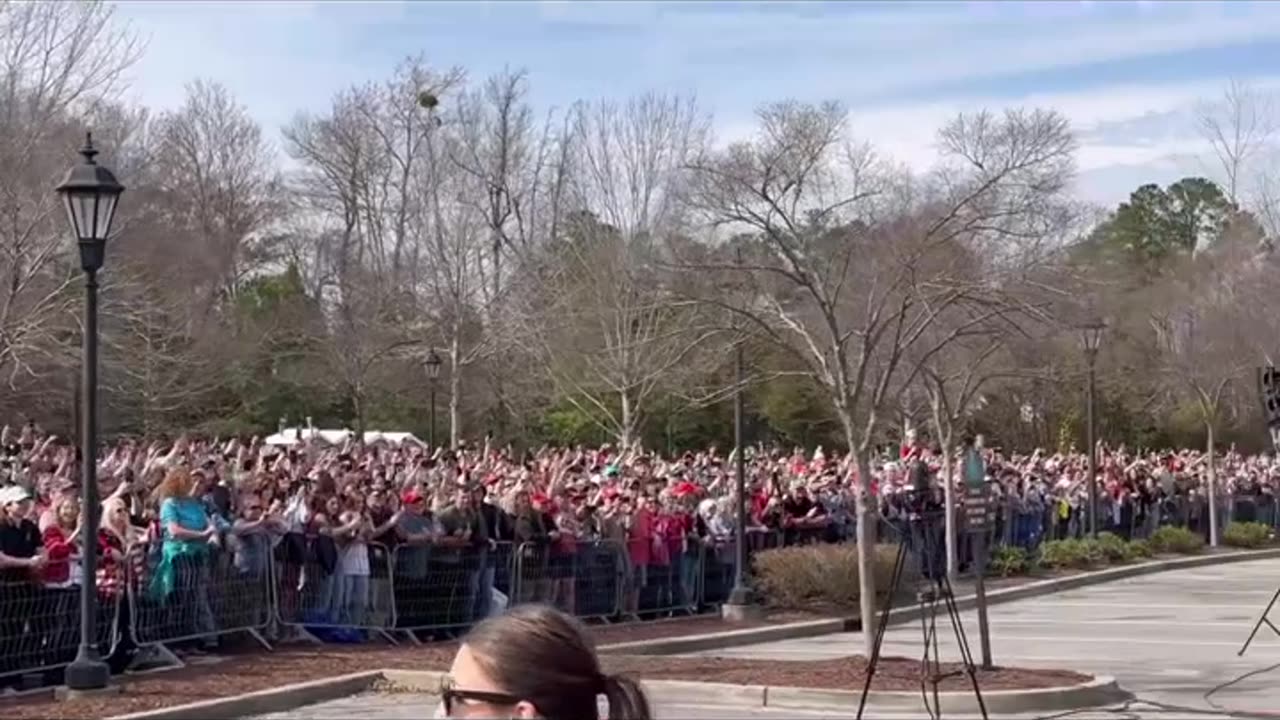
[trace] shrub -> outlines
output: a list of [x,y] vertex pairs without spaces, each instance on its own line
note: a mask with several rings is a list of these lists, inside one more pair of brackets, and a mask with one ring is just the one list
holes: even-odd
[[1109,532],[1102,532],[1098,534],[1095,542],[1099,552],[1109,563],[1121,563],[1129,561],[1132,557],[1132,551],[1124,539],[1119,536]]
[[1135,559],[1146,558],[1152,557],[1153,553],[1152,549],[1148,541],[1139,539],[1128,542],[1128,551],[1131,557]]
[[1223,533],[1222,540],[1228,546],[1244,548],[1258,548],[1268,543],[1270,539],[1271,529],[1267,524],[1253,522],[1231,522]]
[[[758,553],[754,559],[754,571],[755,585],[768,604],[779,607],[795,608],[813,604],[830,605],[844,608],[857,607],[859,599],[859,579],[856,544],[818,544],[769,550]],[[876,592],[887,593],[898,547],[890,545],[879,545],[874,554]]]
[[1149,540],[1149,545],[1154,552],[1159,553],[1193,554],[1198,552],[1203,548],[1204,542],[1203,538],[1197,534],[1181,527],[1166,526],[1157,529]]
[[1020,547],[1003,545],[997,547],[991,555],[989,563],[990,570],[1004,577],[1021,574],[1028,572],[1031,566],[1029,554],[1026,550]]
[[1087,568],[1105,562],[1106,558],[1097,542],[1090,540],[1067,539],[1046,542],[1041,546],[1040,561],[1044,566],[1055,569],[1076,568]]

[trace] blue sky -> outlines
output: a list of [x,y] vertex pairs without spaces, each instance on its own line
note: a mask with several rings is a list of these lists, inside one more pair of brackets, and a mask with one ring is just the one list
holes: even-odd
[[120,2],[117,12],[148,40],[147,53],[132,74],[131,94],[158,109],[180,104],[185,83],[198,76],[219,81],[231,89],[272,136],[299,110],[323,111],[333,93],[354,83],[386,77],[401,58],[420,53],[437,66],[461,66],[477,79],[507,66],[527,68],[538,108],[563,107],[578,99],[617,98],[651,90],[693,94],[714,114],[716,134],[722,142],[750,135],[754,107],[774,99],[840,100],[851,109],[853,131],[891,157],[923,170],[934,160],[933,131],[956,111],[1023,105],[1054,106],[1069,116],[1081,140],[1079,194],[1086,199],[1114,203],[1142,181],[1168,182],[1184,175],[1213,173],[1194,123],[1196,104],[1219,98],[1229,79],[1245,80],[1264,92],[1280,89],[1280,2],[962,2],[911,3],[557,2],[167,2]]

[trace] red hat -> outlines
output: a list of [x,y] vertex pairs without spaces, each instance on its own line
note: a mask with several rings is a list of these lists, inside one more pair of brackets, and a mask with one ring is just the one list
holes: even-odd
[[401,496],[401,503],[407,505],[411,505],[423,501],[423,495],[415,489],[410,489],[403,492]]

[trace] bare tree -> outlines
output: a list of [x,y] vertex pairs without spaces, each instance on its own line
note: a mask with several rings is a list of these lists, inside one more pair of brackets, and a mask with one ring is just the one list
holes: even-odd
[[184,238],[182,243],[169,242],[163,261],[170,272],[180,268],[188,275],[179,279],[190,289],[192,306],[211,309],[224,300],[233,300],[244,279],[275,258],[269,228],[283,214],[282,183],[273,154],[257,124],[222,85],[199,80],[188,85],[184,106],[159,118],[156,134],[158,145],[153,164],[156,200],[168,233]]
[[488,262],[497,262],[498,255],[490,256],[489,235],[484,215],[469,199],[481,188],[476,178],[467,174],[447,158],[447,150],[438,146],[452,142],[453,138],[443,138],[438,142],[428,139],[428,154],[421,167],[417,188],[423,198],[422,211],[415,221],[416,293],[430,326],[429,334],[444,343],[449,359],[449,387],[450,447],[456,447],[462,438],[461,390],[465,369],[486,356],[495,334],[483,325],[486,306],[484,275]]
[[1207,485],[1210,516],[1210,544],[1216,546],[1219,541],[1217,506],[1218,485],[1216,454],[1216,439],[1226,411],[1241,381],[1249,378],[1261,355],[1256,328],[1250,321],[1251,309],[1243,292],[1254,272],[1251,248],[1229,242],[1219,242],[1212,251],[1186,259],[1170,278],[1144,298],[1148,305],[1147,318],[1160,352],[1155,363],[1163,380],[1162,387],[1174,401],[1190,401],[1205,429]]
[[0,374],[12,390],[21,379],[39,377],[73,336],[66,332],[72,320],[68,285],[76,274],[69,260],[64,213],[50,189],[60,180],[84,136],[81,116],[114,97],[122,73],[136,60],[140,49],[133,35],[120,28],[113,19],[113,8],[101,3],[30,3],[0,2],[0,167],[5,168],[0,181]]
[[622,104],[607,102],[576,106],[570,116],[564,203],[574,211],[559,223],[562,233],[537,266],[543,291],[523,304],[526,347],[535,350],[566,399],[628,447],[636,442],[646,405],[663,382],[671,382],[674,370],[715,331],[706,326],[695,303],[676,298],[661,276],[665,240],[682,230],[680,198],[686,165],[701,155],[707,138],[707,120],[692,100],[647,94]]
[[410,273],[410,219],[419,216],[424,199],[420,192],[418,168],[427,152],[427,139],[438,127],[431,108],[462,80],[460,71],[437,72],[412,59],[401,65],[390,82],[351,89],[336,96],[330,114],[322,117],[300,116],[284,131],[288,151],[304,168],[297,184],[306,209],[326,219],[324,225],[314,237],[308,265],[319,282],[320,298],[330,320],[330,354],[357,409],[356,419],[362,431],[369,376],[380,363],[411,345],[421,345],[425,337],[410,317],[415,303]]
[[1211,147],[1225,180],[1227,195],[1232,203],[1240,203],[1241,186],[1245,179],[1248,164],[1266,148],[1277,127],[1277,114],[1280,110],[1272,96],[1259,92],[1247,84],[1232,79],[1224,91],[1221,99],[1215,103],[1202,103],[1198,111],[1198,122],[1201,134]]
[[539,130],[528,101],[529,88],[526,73],[507,69],[489,78],[481,87],[460,95],[451,121],[447,152],[452,162],[468,176],[470,188],[461,200],[473,208],[486,227],[488,251],[484,255],[469,259],[473,271],[482,275],[477,299],[486,325],[487,363],[497,406],[497,420],[501,425],[511,413],[504,378],[506,369],[520,367],[521,360],[514,345],[498,346],[513,334],[504,329],[516,321],[504,299],[510,278],[521,271],[559,230],[567,164],[563,154],[569,146],[556,123],[556,115],[550,112]]
[[706,260],[685,264],[697,272],[746,273],[757,301],[744,307],[733,307],[756,333],[795,355],[827,392],[857,465],[860,590],[864,628],[873,626],[875,589],[870,559],[876,513],[870,497],[872,449],[886,404],[926,364],[953,342],[1005,314],[1016,312],[1019,301],[1006,290],[1006,282],[1038,259],[1051,230],[1054,201],[1063,191],[1072,169],[1073,142],[1064,120],[1055,113],[1012,111],[999,118],[985,113],[958,118],[939,133],[943,162],[927,180],[915,181],[876,161],[867,148],[848,142],[844,110],[834,103],[818,106],[784,103],[762,108],[758,136],[695,166],[694,205],[714,224],[750,234],[751,244],[744,265]]
[[935,354],[931,361],[920,364],[919,383],[928,402],[928,411],[934,437],[939,447],[944,493],[946,535],[947,573],[954,576],[957,570],[953,459],[956,442],[955,432],[982,401],[998,380],[1013,375],[999,324],[985,332],[966,333],[949,344],[945,351]]

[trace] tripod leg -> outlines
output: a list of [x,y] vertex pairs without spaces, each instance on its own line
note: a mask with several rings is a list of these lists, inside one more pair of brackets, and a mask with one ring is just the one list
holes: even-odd
[[[879,659],[890,616],[894,605],[894,600],[899,590],[902,574],[906,559],[906,544],[900,542],[894,564],[889,591],[886,597],[886,602],[877,626],[871,656],[868,660],[865,679],[856,719],[862,720],[866,702]],[[874,603],[876,598],[871,598],[870,602]],[[869,601],[863,597],[862,602]]]
[[966,673],[969,675],[973,689],[983,720],[987,720],[988,716],[984,700],[977,677],[976,668],[972,655],[972,651],[963,628],[962,618],[951,592],[950,581],[946,579],[945,598],[949,616],[954,630]]
[[[937,614],[937,596],[935,588],[934,594],[930,597],[927,610],[924,602],[921,603],[922,624],[927,611],[928,619],[928,630],[924,647],[925,669],[928,673],[927,680],[930,684],[932,689],[934,706],[931,712],[926,705],[926,710],[934,720],[940,720],[942,713],[940,693],[940,686],[941,664],[936,620]],[[933,654],[932,662],[928,661],[931,649]],[[922,689],[926,679],[922,677]]]
[[1266,624],[1279,636],[1280,632],[1276,627],[1269,619],[1269,615],[1272,609],[1280,598],[1280,588],[1276,592],[1272,597],[1258,621],[1253,628],[1246,641],[1238,652],[1238,656],[1243,656],[1256,636],[1262,625]]

